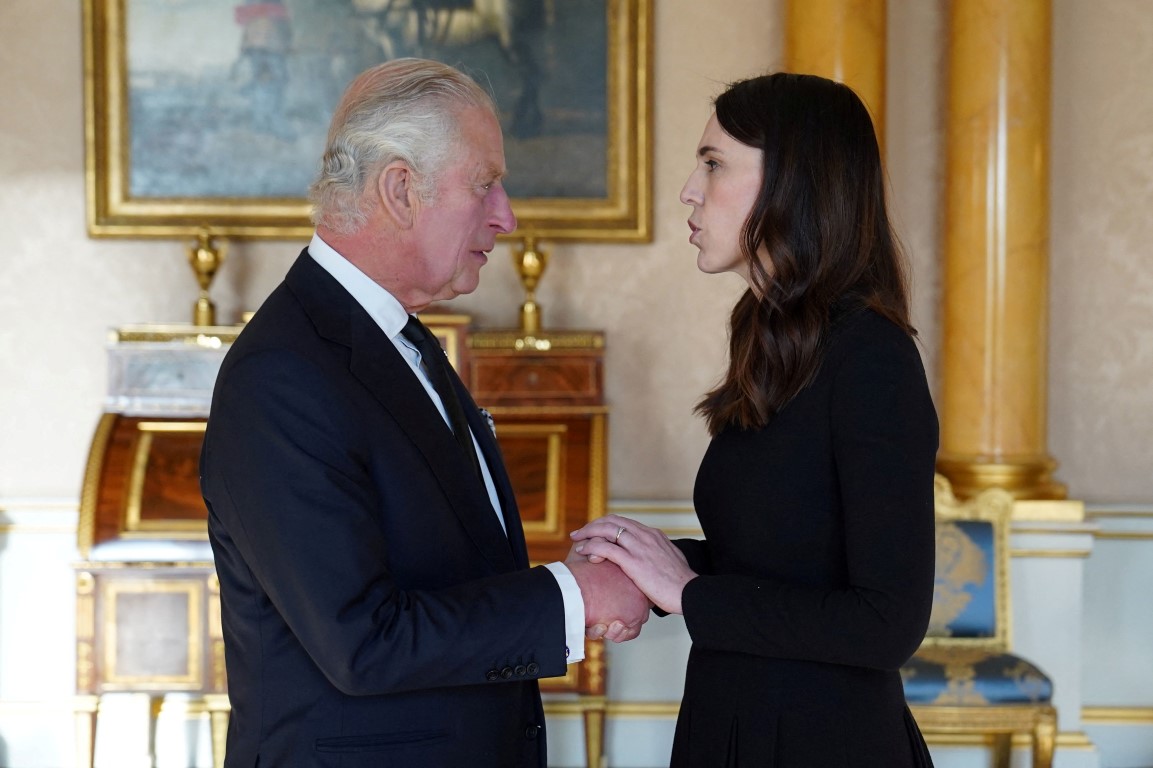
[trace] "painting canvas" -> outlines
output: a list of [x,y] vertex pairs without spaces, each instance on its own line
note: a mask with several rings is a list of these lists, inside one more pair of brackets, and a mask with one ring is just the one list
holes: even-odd
[[409,55],[441,60],[468,72],[494,95],[505,134],[509,192],[523,227],[538,236],[638,239],[647,236],[648,220],[647,60],[648,6],[636,0],[86,0],[89,77],[90,232],[97,235],[161,235],[207,228],[217,234],[243,236],[303,234],[308,230],[306,196],[323,146],[330,116],[345,86],[358,72],[382,61]]

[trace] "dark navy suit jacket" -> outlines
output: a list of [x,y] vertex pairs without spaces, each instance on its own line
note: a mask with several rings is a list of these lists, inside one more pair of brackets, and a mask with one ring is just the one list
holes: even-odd
[[544,722],[536,678],[565,674],[564,612],[560,588],[546,568],[530,568],[515,500],[493,436],[459,379],[455,383],[498,490],[508,532],[502,531],[484,488],[422,386],[390,340],[338,282],[304,252],[236,340],[218,374],[201,460],[201,486],[209,512],[208,527],[221,589],[221,610],[232,715],[228,729],[227,768],[314,766],[361,767],[544,766]]

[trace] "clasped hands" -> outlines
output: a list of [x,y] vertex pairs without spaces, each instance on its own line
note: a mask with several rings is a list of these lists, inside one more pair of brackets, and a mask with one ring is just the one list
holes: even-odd
[[654,605],[669,613],[682,613],[681,595],[686,584],[696,576],[681,552],[662,531],[618,515],[609,515],[590,522],[570,535],[574,542],[565,563],[577,580],[585,600],[586,636],[590,639],[605,639],[623,643],[638,636]]

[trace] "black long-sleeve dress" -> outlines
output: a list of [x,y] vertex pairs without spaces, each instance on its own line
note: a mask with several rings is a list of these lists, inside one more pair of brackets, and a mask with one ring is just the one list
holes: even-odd
[[854,310],[835,320],[817,377],[760,430],[727,429],[713,439],[700,466],[693,498],[706,539],[677,541],[699,576],[683,592],[683,610],[692,645],[672,756],[673,767],[894,768],[932,765],[924,743],[906,707],[898,670],[922,640],[931,608],[934,558],[933,476],[939,426],[916,343],[897,326],[870,310]]

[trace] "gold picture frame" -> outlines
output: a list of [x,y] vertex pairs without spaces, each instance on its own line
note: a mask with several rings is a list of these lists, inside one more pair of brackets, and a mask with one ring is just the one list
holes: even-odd
[[[316,127],[330,115],[288,89],[335,99],[353,73],[349,61],[364,62],[378,42],[381,50],[448,60],[473,74],[496,94],[503,124],[521,114],[520,99],[502,99],[496,88],[516,82],[522,95],[532,89],[546,121],[546,133],[505,129],[510,191],[519,225],[511,240],[651,241],[651,73],[653,0],[545,0],[507,5],[538,8],[535,28],[515,39],[532,41],[536,54],[519,56],[515,75],[499,76],[504,66],[481,37],[452,32],[468,42],[450,43],[451,15],[469,12],[471,0],[83,0],[87,212],[88,233],[94,237],[187,238],[210,233],[213,237],[289,239],[311,235],[306,181],[277,174],[312,174],[323,146]],[[392,16],[398,42],[385,44],[379,33],[368,45],[347,30],[366,29],[368,13],[379,31],[386,14],[407,10],[411,16],[402,25]],[[570,58],[577,51],[590,50],[592,76]],[[276,14],[284,24],[295,21],[296,32],[270,32]],[[249,35],[259,12],[263,31]],[[479,65],[468,65],[468,56],[478,56]],[[231,50],[231,67],[221,59]]]

